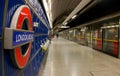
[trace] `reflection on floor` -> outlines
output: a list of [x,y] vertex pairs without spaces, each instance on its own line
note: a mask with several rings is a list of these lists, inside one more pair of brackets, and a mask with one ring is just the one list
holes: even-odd
[[46,63],[42,69],[39,71],[41,71],[39,75],[40,76],[120,76],[120,59],[118,59],[114,57],[110,56],[100,52],[96,51],[93,49],[89,47],[83,46],[73,42],[66,40],[62,38],[57,38],[59,39],[54,39],[51,43],[50,48],[49,46],[49,51],[48,56],[46,62]]

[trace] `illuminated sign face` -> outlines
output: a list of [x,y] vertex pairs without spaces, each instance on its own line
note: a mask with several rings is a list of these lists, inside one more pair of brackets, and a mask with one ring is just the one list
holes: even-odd
[[33,41],[34,33],[33,31],[25,30],[20,30],[8,28],[5,28],[5,47],[4,45],[5,49],[12,49],[19,46],[26,44]]
[[14,46],[26,43],[33,41],[33,32],[21,31],[23,32],[19,31],[14,31],[13,34],[13,46]]
[[30,10],[28,7],[29,6],[23,5],[21,5],[15,12],[12,19],[11,23],[10,28],[5,28],[4,46],[5,49],[10,49],[10,53],[13,63],[17,68],[21,69],[25,67],[29,59],[31,51],[33,38],[34,36],[32,21],[32,18]]

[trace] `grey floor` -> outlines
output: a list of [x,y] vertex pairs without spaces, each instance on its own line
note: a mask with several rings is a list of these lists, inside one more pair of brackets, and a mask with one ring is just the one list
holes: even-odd
[[57,38],[59,39],[53,39],[51,44],[49,48],[48,56],[46,60],[46,63],[42,69],[40,70],[39,75],[40,76],[120,76],[120,59],[118,59],[114,57],[110,56],[100,52],[96,51],[93,49],[92,48],[80,45],[71,41],[66,40],[62,38]]

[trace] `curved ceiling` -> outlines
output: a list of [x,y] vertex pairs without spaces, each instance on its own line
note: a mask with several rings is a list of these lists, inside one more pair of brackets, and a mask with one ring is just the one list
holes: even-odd
[[58,24],[64,21],[65,19],[74,9],[81,1],[82,0],[50,0],[52,1],[51,4],[52,18],[53,26]]
[[99,18],[103,18],[104,17],[112,14],[112,15],[116,13],[119,13],[120,11],[120,0],[102,0],[99,2],[91,8],[87,10],[83,13],[79,15],[76,19],[72,20],[68,25],[68,26],[73,27],[83,24],[93,21]]
[[[93,2],[94,4],[93,4],[92,8],[90,5],[90,9],[89,6],[84,6],[86,7],[82,9],[85,10],[85,11],[81,13],[81,11],[77,12],[78,16],[77,15],[76,19],[72,20],[69,20],[69,23],[67,25],[71,27],[73,27],[77,26],[86,22],[88,22],[95,19],[100,17],[103,16],[104,16],[113,12],[120,11],[119,8],[120,10],[120,0],[90,0],[92,1],[91,5]],[[82,4],[82,1],[90,1],[88,0],[46,0],[47,2],[51,1],[51,6],[52,22],[51,20],[53,27],[54,27],[62,24],[71,13],[73,10],[74,12],[75,7],[76,9],[77,7],[81,2]],[[38,0],[40,1],[42,0]],[[95,4],[94,2],[95,2],[96,2]]]

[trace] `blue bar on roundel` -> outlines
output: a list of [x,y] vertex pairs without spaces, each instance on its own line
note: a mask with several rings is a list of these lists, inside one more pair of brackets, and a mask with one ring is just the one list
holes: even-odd
[[28,43],[32,42],[34,39],[34,32],[32,31],[26,30],[22,30],[18,29],[20,30],[17,29],[5,28],[4,42],[4,48],[7,49],[12,49],[16,47],[21,46]]
[[33,37],[34,33],[32,32],[28,32],[24,31],[26,32],[22,31],[18,31],[14,30],[13,33],[13,44],[12,42],[13,46],[15,46],[23,44],[28,43],[32,41],[33,41],[33,39],[34,35]]

